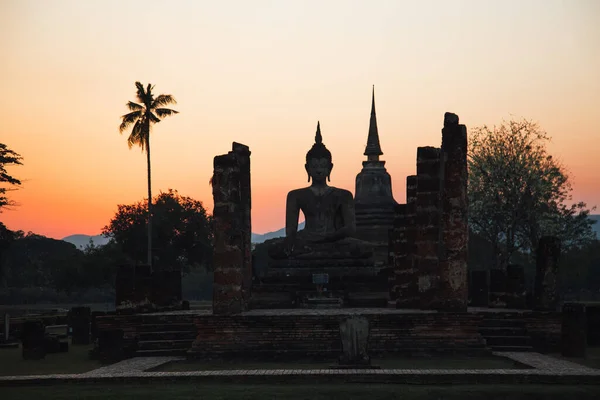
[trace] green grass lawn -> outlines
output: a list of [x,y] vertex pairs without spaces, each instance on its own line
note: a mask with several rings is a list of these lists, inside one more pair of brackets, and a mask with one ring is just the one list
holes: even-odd
[[489,400],[523,400],[527,399],[562,400],[566,399],[589,400],[600,398],[600,386],[531,385],[409,385],[381,384],[309,385],[226,385],[179,383],[150,384],[120,385],[76,384],[30,387],[2,387],[0,391],[2,400],[50,399],[54,400],[85,399],[138,399],[151,400],[166,399],[171,400],[190,399],[239,400],[258,400],[275,399],[296,400],[305,399],[315,400],[336,399],[353,400],[351,399],[388,400],[394,399],[411,400],[433,399],[440,400],[484,399]]
[[45,358],[41,360],[23,360],[20,347],[15,349],[0,349],[0,376],[20,375],[68,374],[77,373],[84,373],[102,366],[99,361],[89,359],[88,352],[92,346],[74,346],[70,345],[68,353],[61,353],[47,354]]
[[[378,359],[372,359],[372,364],[385,369],[521,369],[527,367],[506,358],[493,356],[472,358],[456,356],[452,357],[440,357],[431,358],[421,357],[389,357]],[[326,369],[335,364],[335,360],[316,361],[307,359],[291,361],[277,361],[234,359],[226,360],[187,360],[168,363],[158,367],[155,371],[173,372],[182,371],[223,370],[248,369]]]

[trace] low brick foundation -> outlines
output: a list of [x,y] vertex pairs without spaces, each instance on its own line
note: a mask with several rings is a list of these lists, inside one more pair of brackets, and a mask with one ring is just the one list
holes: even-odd
[[[339,324],[344,314],[331,314],[299,315],[295,314],[281,315],[225,316],[198,316],[193,320],[199,333],[189,353],[201,356],[210,355],[297,355],[336,356],[342,351]],[[369,352],[373,354],[390,352],[411,354],[426,353],[468,353],[479,354],[486,352],[484,341],[478,332],[479,316],[471,314],[413,313],[409,314],[361,314],[368,319],[370,325]]]
[[478,330],[486,318],[521,320],[524,324],[536,351],[557,351],[560,343],[561,314],[546,312],[488,312],[447,313],[400,310],[355,309],[335,310],[256,310],[235,315],[214,315],[209,312],[196,311],[127,315],[108,315],[96,317],[97,331],[121,329],[125,343],[137,343],[144,354],[151,352],[164,355],[182,354],[189,350],[188,355],[205,357],[214,356],[281,356],[300,357],[308,355],[330,357],[339,355],[342,349],[339,331],[339,321],[351,314],[359,314],[369,319],[370,327],[369,352],[374,355],[385,353],[426,354],[437,353],[478,354],[490,352]]

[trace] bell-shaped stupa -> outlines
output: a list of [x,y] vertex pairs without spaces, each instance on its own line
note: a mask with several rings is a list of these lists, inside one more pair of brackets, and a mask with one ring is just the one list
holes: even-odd
[[367,143],[364,154],[368,157],[363,163],[362,171],[356,176],[355,205],[356,225],[357,231],[355,237],[375,243],[375,261],[379,263],[386,263],[388,254],[388,231],[393,226],[394,208],[397,202],[393,199],[391,177],[385,167],[385,161],[378,159],[383,153],[381,149],[376,116],[374,92],[373,88],[371,112]]

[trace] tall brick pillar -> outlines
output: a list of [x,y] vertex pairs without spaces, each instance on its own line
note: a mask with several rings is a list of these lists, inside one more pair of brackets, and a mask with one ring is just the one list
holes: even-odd
[[558,307],[557,284],[558,263],[561,251],[561,242],[559,238],[551,236],[545,236],[540,239],[537,251],[536,262],[536,271],[534,297],[534,308],[537,310],[550,310],[555,311]]
[[468,214],[467,191],[467,131],[465,125],[459,125],[459,117],[451,113],[445,113],[442,134],[441,161],[442,180],[441,185],[441,208],[442,216],[441,220],[440,267],[439,272],[444,298],[440,308],[446,311],[458,311],[466,312],[468,301],[468,272],[467,268],[468,250]]
[[[247,146],[234,143],[233,150],[227,154],[214,157],[214,172],[212,181],[214,204],[213,218],[214,226],[214,255],[213,259],[214,273],[213,296],[213,314],[233,314],[243,312],[246,308],[246,304],[244,291],[246,282],[251,278],[251,259],[249,255],[249,246],[246,232],[250,231],[249,218],[246,214],[249,208],[249,190],[249,157],[250,153]],[[243,186],[248,183],[247,187]]]
[[420,306],[420,300],[418,284],[419,276],[418,267],[415,260],[416,248],[415,244],[416,240],[417,228],[416,202],[417,192],[417,175],[412,175],[406,177],[406,199],[405,234],[407,245],[407,267],[411,272],[408,290],[406,295],[399,303],[399,308],[414,308],[418,309]]
[[242,221],[241,229],[242,237],[242,245],[243,263],[242,267],[244,276],[242,290],[245,302],[248,304],[250,300],[250,292],[252,284],[252,280],[251,229],[251,186],[250,163],[250,152],[248,146],[233,142],[233,150],[239,163],[240,173],[240,200],[239,211]]
[[415,250],[414,258],[415,266],[418,270],[418,288],[420,300],[421,309],[437,309],[442,305],[443,295],[440,291],[439,261],[438,250],[441,233],[440,224],[440,149],[432,147],[418,147],[417,152],[417,189],[415,207],[416,219]]

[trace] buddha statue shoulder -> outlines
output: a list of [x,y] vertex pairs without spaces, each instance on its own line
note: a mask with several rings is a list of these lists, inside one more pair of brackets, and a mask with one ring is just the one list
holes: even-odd
[[[278,259],[292,258],[301,259],[358,258],[369,258],[372,254],[372,244],[353,237],[356,230],[354,203],[352,193],[347,190],[333,187],[328,185],[333,167],[331,152],[323,145],[321,130],[318,122],[315,138],[315,142],[306,155],[306,162],[305,167],[311,186],[293,190],[288,193],[286,203],[286,237],[282,239],[274,239],[265,243],[268,247],[268,253],[271,258]],[[298,222],[300,210],[305,218],[305,227],[298,232]]]

